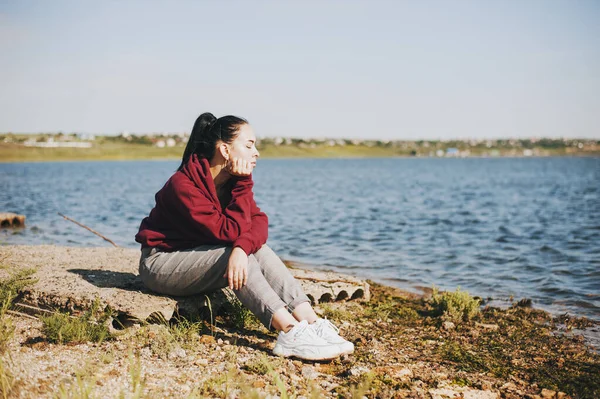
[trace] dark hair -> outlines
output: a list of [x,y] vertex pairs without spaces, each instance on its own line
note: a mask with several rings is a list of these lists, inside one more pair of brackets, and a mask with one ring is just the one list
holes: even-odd
[[179,171],[186,164],[191,156],[195,153],[200,157],[210,159],[214,156],[216,148],[216,143],[220,140],[229,144],[237,137],[239,128],[243,125],[248,123],[246,119],[230,115],[224,116],[217,119],[213,114],[208,112],[202,114],[196,119],[182,158],[182,162],[178,169]]

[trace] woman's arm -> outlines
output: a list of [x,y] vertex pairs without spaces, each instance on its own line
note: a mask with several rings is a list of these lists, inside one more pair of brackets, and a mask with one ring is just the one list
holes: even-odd
[[266,214],[260,210],[254,201],[252,201],[252,207],[251,228],[247,231],[243,233],[234,241],[233,246],[236,247],[240,247],[248,255],[252,254],[259,250],[266,242],[268,237],[268,218]]
[[172,184],[171,190],[164,190],[165,198],[161,200],[172,205],[173,211],[181,216],[193,230],[207,238],[211,238],[215,241],[226,243],[233,243],[242,234],[250,229],[252,221],[253,201],[252,188],[253,184],[251,179],[240,179],[245,181],[236,182],[232,190],[232,198],[226,208],[222,210],[218,200],[209,192],[202,191],[192,184],[185,182],[175,182],[185,184]]

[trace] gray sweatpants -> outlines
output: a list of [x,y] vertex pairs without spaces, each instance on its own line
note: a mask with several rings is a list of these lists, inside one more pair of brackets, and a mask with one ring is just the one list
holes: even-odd
[[[139,268],[140,277],[147,288],[159,293],[176,296],[184,296],[209,293],[228,286],[228,280],[224,277],[232,247],[209,245],[204,245],[192,249],[172,252],[162,252],[152,248],[143,248]],[[298,304],[310,301],[299,284],[276,254],[265,244],[254,254],[249,256],[247,284],[239,290],[233,291],[242,304],[248,308],[269,330],[273,314],[285,306],[291,313]]]

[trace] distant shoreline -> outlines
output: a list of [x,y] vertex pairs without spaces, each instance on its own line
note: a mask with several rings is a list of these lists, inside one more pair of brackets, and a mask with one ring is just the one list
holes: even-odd
[[[263,138],[258,141],[257,146],[262,158],[270,159],[275,158],[292,159],[313,158],[328,159],[343,158],[347,159],[358,158],[472,158],[579,156],[600,156],[600,141],[589,139],[549,139],[545,138],[482,140],[419,140],[415,141],[399,140],[374,140],[275,138]],[[95,136],[71,134],[56,134],[22,135],[24,134],[0,134],[0,162],[90,161],[119,160],[181,160],[188,138],[185,134],[141,135],[123,134],[119,136]]]
[[[0,163],[78,162],[85,161],[147,161],[180,160],[184,147],[160,148],[137,145],[121,145],[117,146],[101,145],[90,148],[35,148],[12,144],[8,145],[0,143]],[[600,157],[600,151],[574,151],[570,152],[541,150],[527,156],[515,151],[500,151],[494,154],[484,153],[472,153],[467,156],[418,154],[399,153],[393,149],[362,146],[354,146],[350,148],[300,148],[289,146],[269,147],[263,149],[259,148],[261,159],[349,159],[402,158],[427,159],[459,159],[478,158],[482,159],[515,158],[583,157]]]
[[[568,155],[529,156],[473,156],[464,158],[430,157],[420,156],[422,157],[396,155],[398,156],[366,156],[362,157],[356,156],[347,156],[325,157],[309,156],[301,157],[297,156],[293,157],[261,157],[261,160],[299,160],[322,159],[344,160],[361,159],[434,159],[438,160],[447,159],[453,159],[457,160],[462,159],[531,159],[554,158],[599,158],[600,154],[572,154]],[[0,160],[0,164],[46,163],[61,162],[69,163],[86,162],[120,162],[143,161],[180,161],[180,158],[170,157],[162,158],[91,158],[71,159],[67,158],[63,159],[27,159],[5,160]]]

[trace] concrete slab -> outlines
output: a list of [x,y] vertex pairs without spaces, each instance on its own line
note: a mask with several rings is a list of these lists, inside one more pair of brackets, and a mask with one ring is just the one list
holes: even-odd
[[[76,314],[88,309],[97,297],[102,307],[108,306],[114,310],[123,324],[138,320],[146,321],[167,320],[178,314],[189,316],[200,315],[206,308],[206,296],[172,297],[155,294],[144,287],[138,274],[139,250],[133,249],[98,247],[90,248],[46,246],[0,246],[0,262],[5,268],[0,271],[1,278],[7,276],[12,270],[30,268],[36,269],[34,276],[38,281],[33,285],[24,289],[18,301],[26,309],[30,307],[52,310],[63,310]],[[352,299],[369,300],[369,285],[365,281],[352,277],[334,273],[325,273],[298,269],[298,267],[289,269],[300,281],[305,291],[315,303]],[[212,294],[211,301],[213,308],[227,296],[220,293]]]

